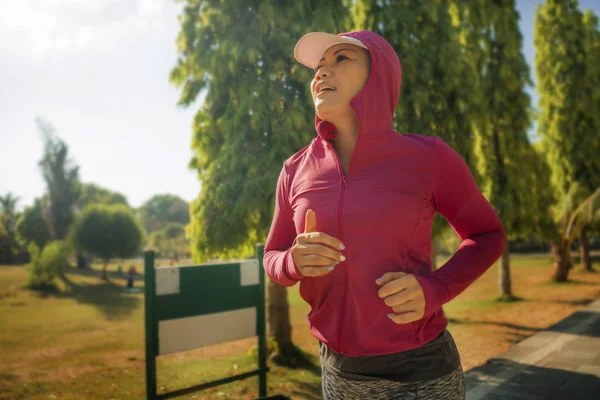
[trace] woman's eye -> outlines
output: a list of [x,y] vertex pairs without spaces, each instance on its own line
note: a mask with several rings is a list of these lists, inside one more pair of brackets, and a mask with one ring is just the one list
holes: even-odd
[[[343,60],[349,59],[344,55],[339,55],[336,57],[336,61],[339,62]],[[319,66],[317,66],[314,70],[315,75],[317,72],[318,74],[319,69],[323,67]]]

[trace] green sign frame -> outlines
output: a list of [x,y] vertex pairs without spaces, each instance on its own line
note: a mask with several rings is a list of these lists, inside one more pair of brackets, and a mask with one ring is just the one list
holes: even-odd
[[[267,396],[266,336],[265,311],[265,275],[263,265],[264,244],[256,246],[256,259],[233,263],[207,264],[189,266],[155,267],[155,254],[152,250],[144,252],[145,335],[146,371],[146,384],[147,400],[159,400],[172,398],[220,385],[258,375],[259,379],[259,397]],[[159,355],[188,350],[212,344],[226,342],[252,336],[258,336],[258,369],[225,378],[165,393],[157,393],[156,359]]]

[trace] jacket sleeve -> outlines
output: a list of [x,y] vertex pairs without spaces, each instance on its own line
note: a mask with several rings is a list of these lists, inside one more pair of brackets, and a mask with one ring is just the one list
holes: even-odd
[[291,249],[297,236],[293,218],[293,211],[289,202],[289,178],[284,164],[277,182],[274,213],[272,222],[267,240],[265,244],[263,264],[266,273],[271,280],[283,286],[292,286],[297,282],[303,278],[303,276],[296,267],[292,256]]
[[425,275],[415,275],[424,292],[426,303],[425,316],[429,315],[458,295],[487,270],[502,255],[505,244],[505,233],[501,222],[494,210],[478,188],[468,167],[462,158],[451,147],[438,137],[436,141],[433,164],[433,198],[437,210],[449,223],[458,235],[462,242],[451,258],[437,270]]

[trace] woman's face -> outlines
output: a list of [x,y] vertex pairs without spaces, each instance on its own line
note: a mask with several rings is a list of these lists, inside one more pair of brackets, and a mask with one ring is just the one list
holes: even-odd
[[317,115],[323,120],[331,121],[340,115],[347,113],[350,108],[349,103],[363,88],[369,76],[370,64],[369,54],[365,49],[348,44],[338,44],[329,48],[315,69],[315,75],[311,83],[311,91]]

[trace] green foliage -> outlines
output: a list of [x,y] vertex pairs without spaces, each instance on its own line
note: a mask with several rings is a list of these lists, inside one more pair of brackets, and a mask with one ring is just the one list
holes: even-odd
[[121,204],[129,206],[127,199],[123,194],[116,192],[110,190],[92,183],[80,183],[80,195],[77,204],[78,209],[82,210],[87,206],[91,204],[105,204],[109,205],[116,204]]
[[527,136],[531,113],[530,98],[526,91],[526,85],[532,85],[528,66],[522,53],[522,36],[519,30],[517,13],[514,0],[491,2],[480,0],[461,1],[453,0],[453,16],[455,24],[460,27],[460,39],[473,69],[480,100],[475,106],[478,110],[473,124],[476,164],[481,180],[480,187],[501,218],[509,238],[532,233],[537,214],[546,213],[547,209],[539,209],[534,201],[537,178],[528,168],[535,154]]
[[569,242],[569,247],[579,235],[584,226],[597,221],[600,219],[600,186],[592,194],[581,184],[576,182],[572,184],[562,202],[556,205],[553,210],[559,225],[559,231],[565,241]]
[[185,228],[182,224],[170,223],[163,230],[167,239],[171,240],[177,238],[177,237],[185,235]]
[[176,195],[166,194],[161,194],[154,196],[143,204],[139,209],[140,216],[144,222],[144,226],[147,233],[153,232],[165,228],[170,223],[188,224],[190,220],[188,203]]
[[20,247],[16,237],[15,226],[20,215],[16,210],[16,206],[20,198],[13,196],[10,192],[0,198],[0,263],[10,263],[14,261],[14,257],[20,249]]
[[143,237],[143,232],[131,209],[124,205],[110,205],[94,204],[85,208],[74,229],[74,242],[77,249],[86,251],[102,259],[107,263],[112,258],[126,258],[134,255],[139,251]]
[[54,129],[47,121],[37,119],[38,127],[44,138],[45,144],[43,157],[39,164],[43,178],[47,186],[47,194],[41,207],[47,208],[46,218],[51,236],[55,239],[61,240],[66,238],[74,218],[74,209],[80,193],[79,174],[79,168],[68,157],[68,147],[65,142],[56,136]]
[[[395,128],[401,133],[416,133],[441,137],[460,154],[469,166],[476,180],[479,181],[473,153],[473,122],[481,117],[482,110],[478,106],[481,95],[477,89],[475,73],[460,42],[460,30],[453,24],[451,4],[446,0],[423,1],[419,0],[391,0],[384,2],[373,0],[357,0],[352,9],[354,29],[365,29],[377,32],[389,41],[399,56],[402,66],[402,84],[399,102],[395,115]],[[433,227],[433,236],[438,239],[449,226],[446,221],[436,214]]]
[[165,228],[151,233],[146,238],[146,246],[152,249],[160,255],[164,257],[166,256],[176,258],[183,256],[187,258],[190,252],[189,243],[185,236],[185,225],[174,223],[169,223]]
[[42,248],[52,239],[45,220],[42,215],[42,199],[36,198],[33,205],[26,208],[16,223],[15,230],[19,239],[27,246],[32,243],[36,244],[38,248]]
[[528,167],[526,168],[535,180],[534,189],[524,193],[527,200],[531,202],[530,206],[534,207],[538,210],[530,215],[535,233],[544,239],[551,241],[558,235],[557,228],[552,211],[552,207],[556,202],[555,194],[550,181],[550,167],[545,156],[541,142],[538,142],[532,145],[534,151],[526,154]]
[[213,257],[228,258],[253,256],[256,242],[266,240],[273,212],[275,185],[284,160],[309,143],[314,136],[314,109],[309,90],[312,71],[293,60],[293,49],[297,40],[306,33],[317,30],[336,33],[346,31],[348,11],[341,1],[324,3],[304,0],[285,2],[234,0],[225,2],[214,0],[187,0],[180,18],[181,28],[177,41],[179,58],[170,75],[171,82],[181,89],[179,104],[191,106],[201,91],[206,91],[206,97],[193,122],[192,159],[189,166],[196,170],[202,185],[201,193],[190,206],[192,221],[188,228],[194,260],[200,262]]
[[[267,357],[270,355],[279,351],[279,347],[277,342],[273,336],[268,336],[266,339],[266,351]],[[247,352],[247,356],[251,358],[254,362],[258,361],[258,345],[256,344],[250,347]]]
[[551,171],[551,181],[555,203],[551,209],[553,226],[551,238],[555,255],[555,266],[553,280],[566,281],[572,265],[570,253],[571,244],[585,227],[599,226],[594,217],[597,211],[596,202],[600,185],[600,141],[597,136],[600,129],[600,69],[598,65],[600,54],[600,36],[597,17],[589,10],[584,14],[580,11],[576,0],[548,0],[536,8],[534,39],[536,50],[535,66],[538,83],[537,88],[540,98],[540,112],[538,130],[543,151]]
[[25,286],[32,289],[49,289],[54,287],[54,279],[64,274],[65,269],[68,265],[68,258],[70,251],[69,247],[64,242],[58,241],[48,243],[41,252],[39,248],[34,242],[30,244],[28,249],[31,259],[30,263],[26,265],[27,275]]
[[357,0],[352,10],[355,29],[365,29],[377,32],[390,42],[399,56],[402,66],[402,85],[400,98],[395,117],[395,127],[401,133],[416,133],[440,136],[462,156],[473,167],[472,140],[472,119],[476,117],[474,105],[479,102],[478,93],[476,89],[474,72],[459,41],[459,30],[453,25],[449,2],[445,0],[422,1],[418,0],[391,0],[383,2],[375,0]]
[[15,254],[15,250],[10,236],[6,228],[0,219],[0,263],[10,263],[14,258]]
[[164,254],[167,248],[167,238],[163,229],[158,231],[154,231],[147,235],[146,240],[146,247],[151,249],[159,254]]
[[552,183],[556,192],[558,201],[562,201],[574,181],[578,182],[590,192],[600,186],[600,141],[597,136],[600,131],[600,66],[598,62],[600,55],[597,23],[597,19],[589,10],[584,16],[578,8],[578,2],[574,0],[551,0],[536,8],[534,40],[536,51],[536,73],[538,82],[537,87],[540,98],[539,134],[552,172]]
[[453,229],[446,229],[440,233],[437,239],[437,242],[444,251],[449,254],[453,254],[461,244],[460,238]]

